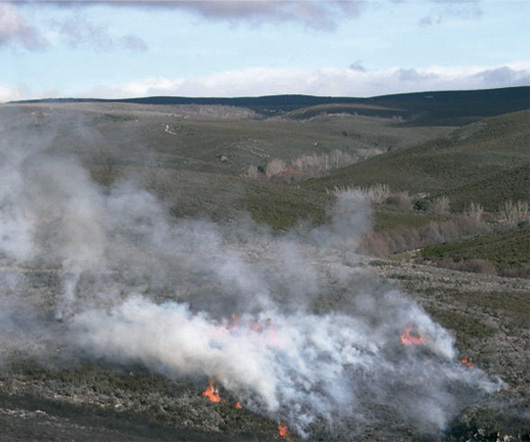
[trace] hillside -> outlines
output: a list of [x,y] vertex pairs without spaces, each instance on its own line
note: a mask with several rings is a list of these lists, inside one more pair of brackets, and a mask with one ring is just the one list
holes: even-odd
[[468,442],[529,440],[530,434],[529,397],[530,235],[530,117],[528,87],[486,91],[438,92],[366,98],[288,96],[228,99],[155,97],[126,100],[48,100],[0,105],[0,426],[5,440],[150,441],[280,441],[285,430],[292,441],[339,441]]
[[445,136],[414,146],[385,153],[331,173],[324,177],[307,181],[302,185],[307,189],[324,191],[336,187],[365,187],[381,183],[388,184],[393,191],[409,191],[414,194],[427,194],[433,198],[443,195],[450,197],[452,210],[461,210],[472,202],[479,203],[489,210],[496,210],[507,198],[528,200],[529,194],[528,167],[530,159],[528,153],[530,142],[530,110],[487,119],[458,129]]

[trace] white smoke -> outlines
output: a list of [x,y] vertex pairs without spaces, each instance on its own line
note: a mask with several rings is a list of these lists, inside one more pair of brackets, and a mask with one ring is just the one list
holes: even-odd
[[[361,422],[375,418],[369,414],[378,406],[389,407],[410,425],[415,425],[423,431],[433,431],[445,427],[458,410],[468,404],[464,395],[480,390],[493,391],[498,385],[487,381],[480,369],[471,371],[456,360],[452,336],[428,318],[424,312],[398,292],[389,292],[377,300],[377,312],[361,308],[358,315],[330,312],[318,315],[305,312],[282,313],[280,308],[262,311],[256,314],[244,314],[236,320],[217,320],[204,311],[192,312],[187,304],[170,301],[158,304],[135,294],[110,309],[86,310],[71,319],[77,343],[91,355],[126,364],[143,364],[151,370],[172,377],[190,375],[214,379],[252,410],[284,420],[301,435],[307,436],[316,420],[323,419],[336,425],[349,419]],[[426,340],[425,345],[415,348],[405,348],[398,338],[408,324],[415,324]],[[463,396],[449,392],[457,388]]]
[[[453,336],[429,318],[423,309],[401,293],[376,282],[374,276],[360,267],[353,251],[360,234],[369,226],[369,203],[358,193],[344,193],[331,212],[331,226],[276,236],[251,224],[217,225],[208,221],[172,220],[163,205],[149,193],[128,181],[120,181],[107,191],[93,183],[89,174],[73,158],[54,155],[34,146],[23,148],[1,143],[2,171],[0,178],[0,236],[3,258],[19,265],[39,265],[59,271],[61,292],[54,300],[54,315],[64,321],[70,344],[90,357],[125,364],[139,364],[175,380],[180,377],[213,378],[249,409],[285,422],[303,437],[324,428],[337,430],[383,418],[380,409],[426,432],[442,430],[462,408],[481,394],[498,389],[498,384],[488,381],[479,369],[470,370],[458,362]],[[399,337],[410,326],[424,339],[421,345],[406,346]],[[1,333],[13,327],[12,314],[0,309],[0,316],[5,319]]]

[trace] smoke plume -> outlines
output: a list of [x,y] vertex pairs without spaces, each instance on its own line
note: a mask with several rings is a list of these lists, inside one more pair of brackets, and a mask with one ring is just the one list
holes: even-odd
[[[173,220],[162,203],[131,180],[121,180],[108,189],[94,183],[90,175],[73,155],[63,156],[32,140],[17,144],[3,136],[0,149],[0,237],[3,262],[11,268],[37,267],[59,275],[55,292],[44,300],[38,292],[25,301],[41,307],[64,324],[67,345],[87,357],[125,365],[139,364],[170,379],[189,378],[202,382],[212,378],[250,410],[285,422],[303,438],[320,431],[352,433],[352,429],[393,415],[422,432],[436,432],[446,427],[461,409],[483,395],[499,388],[499,384],[488,380],[479,369],[470,370],[458,361],[453,335],[431,320],[425,311],[408,297],[378,280],[353,252],[360,235],[369,228],[369,200],[359,193],[345,193],[330,212],[331,222],[327,227],[294,231],[280,237],[250,222],[239,221],[223,225],[204,220]],[[25,327],[17,318],[18,310],[5,304],[0,310],[2,336]],[[24,277],[2,280],[3,288],[24,284]],[[412,345],[402,338],[410,331]]]

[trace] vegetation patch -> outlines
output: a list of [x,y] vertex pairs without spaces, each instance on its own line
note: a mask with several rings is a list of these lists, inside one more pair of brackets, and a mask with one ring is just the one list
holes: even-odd
[[530,225],[503,233],[483,235],[466,240],[425,247],[422,251],[422,257],[435,263],[447,267],[451,263],[469,261],[475,259],[481,259],[489,261],[495,268],[499,274],[510,276],[517,276],[526,277],[530,276]]
[[432,307],[427,307],[428,312],[433,319],[444,327],[452,331],[456,338],[456,346],[461,349],[468,349],[473,347],[477,340],[482,340],[492,336],[496,333],[495,328],[485,324],[477,319],[470,319],[469,315],[453,310],[449,310]]
[[458,299],[470,306],[479,306],[487,309],[493,312],[502,312],[506,315],[517,320],[519,327],[524,328],[530,327],[530,298],[526,292],[494,292],[482,291],[467,291],[459,292]]

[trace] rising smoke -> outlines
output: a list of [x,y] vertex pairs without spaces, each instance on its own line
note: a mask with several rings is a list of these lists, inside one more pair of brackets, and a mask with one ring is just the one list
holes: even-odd
[[[1,303],[2,338],[27,329],[18,313],[32,302],[61,322],[66,332],[63,344],[86,357],[122,364],[138,364],[170,378],[214,379],[252,411],[286,422],[304,438],[316,431],[343,431],[393,416],[425,433],[443,430],[458,412],[482,395],[500,388],[478,369],[470,370],[458,362],[453,336],[429,318],[423,309],[403,294],[377,280],[354,253],[358,237],[369,227],[370,203],[361,193],[349,192],[340,197],[330,213],[331,221],[327,227],[294,231],[280,237],[247,221],[219,225],[206,220],[174,220],[154,196],[125,178],[106,190],[93,182],[90,175],[74,157],[55,154],[33,139],[16,144],[3,138],[0,150],[0,243],[4,265],[17,270],[34,267],[59,275],[49,299],[37,291],[33,298]],[[2,284],[6,293],[13,287],[26,288],[23,272],[7,272]],[[404,346],[399,337],[409,326],[422,336],[422,346]]]

